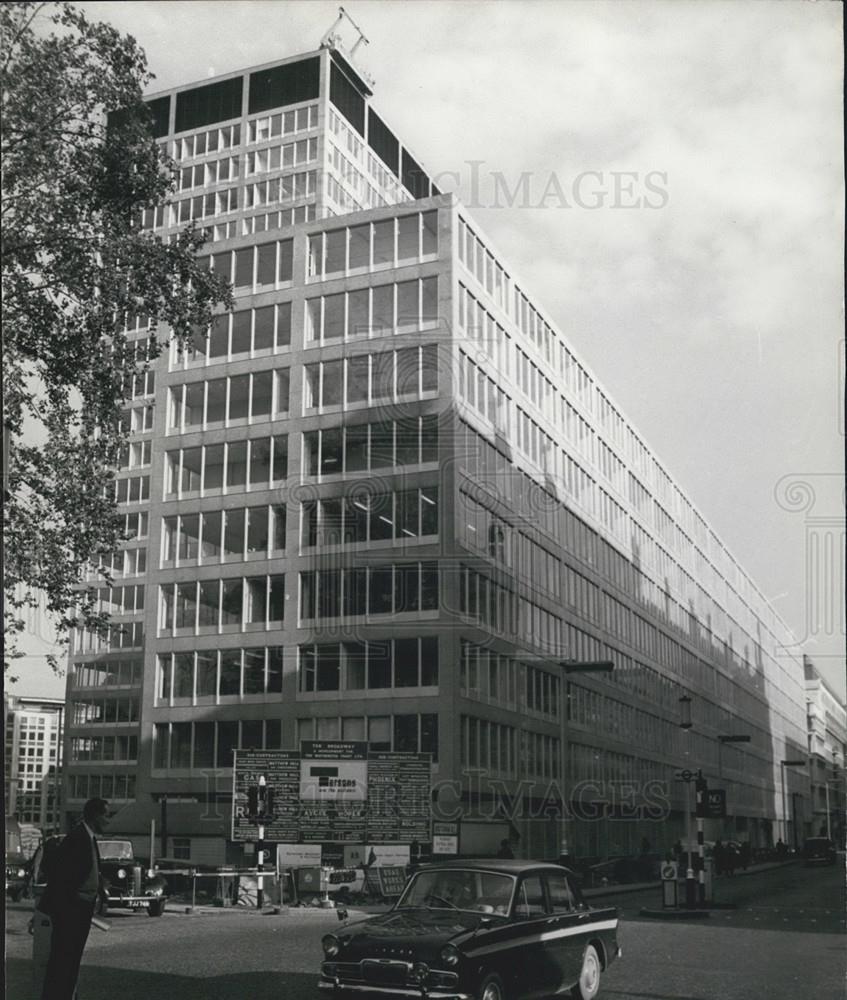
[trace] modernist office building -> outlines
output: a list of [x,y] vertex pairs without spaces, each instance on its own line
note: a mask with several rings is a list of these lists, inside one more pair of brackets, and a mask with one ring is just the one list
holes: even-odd
[[[132,437],[116,485],[133,541],[111,562],[116,584],[101,595],[119,627],[109,647],[88,634],[76,637],[68,688],[67,810],[75,813],[92,794],[126,804],[114,826],[140,838],[156,818],[166,853],[201,860],[237,860],[242,848],[228,843],[232,748],[296,748],[307,739],[367,741],[371,748],[431,753],[437,806],[459,826],[461,852],[493,851],[506,835],[521,855],[556,857],[567,833],[572,854],[634,851],[645,835],[654,847],[670,846],[684,830],[692,789],[674,778],[677,769],[698,768],[727,790],[729,816],[711,831],[763,844],[785,834],[781,763],[806,749],[802,664],[782,653],[792,640],[780,619],[556,326],[459,203],[442,193],[373,107],[368,83],[333,45],[319,51],[151,97],[156,136],[180,163],[179,193],[144,222],[165,238],[193,218],[208,228],[207,261],[233,280],[237,305],[186,353],[173,352],[139,373],[125,414]],[[564,672],[565,661],[614,663],[611,673]],[[127,317],[143,360],[148,318]],[[681,697],[691,697],[692,727],[680,729]],[[730,735],[750,735],[750,744],[722,743]]]
[[15,817],[23,824],[30,824],[45,833],[60,828],[58,775],[61,769],[62,721],[64,706],[60,699],[6,695],[4,699],[5,732],[4,783],[6,814]]

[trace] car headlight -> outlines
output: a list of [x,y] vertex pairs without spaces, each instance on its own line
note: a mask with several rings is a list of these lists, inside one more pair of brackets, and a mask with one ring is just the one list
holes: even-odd
[[423,983],[426,979],[429,973],[429,969],[426,963],[422,962],[416,962],[410,971],[410,975],[413,981],[420,983]]
[[340,949],[340,944],[339,940],[335,935],[327,934],[322,939],[322,944],[326,957],[331,958],[337,955]]
[[153,868],[147,870],[146,874],[147,878],[151,879],[155,877],[155,872]]
[[163,893],[163,887],[159,885],[151,887],[147,889],[148,895],[157,896],[161,896]]
[[453,968],[458,964],[460,957],[460,953],[454,944],[446,944],[440,953],[440,957],[446,966]]
[[118,878],[121,879],[125,879],[127,874],[125,869],[121,868],[116,873]]
[[18,869],[17,872],[17,877],[20,878],[24,878],[27,872],[23,869]]

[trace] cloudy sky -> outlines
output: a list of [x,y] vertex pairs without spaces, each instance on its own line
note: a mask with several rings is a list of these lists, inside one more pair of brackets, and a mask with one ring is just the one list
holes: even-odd
[[[795,2],[543,2],[536,0],[348,1],[346,8],[370,40],[356,60],[375,79],[375,106],[445,190],[455,190],[467,202],[496,250],[564,332],[579,354],[776,608],[829,680],[844,694],[843,555],[842,241],[841,4]],[[195,2],[82,3],[89,14],[134,35],[146,51],[158,90],[314,49],[335,18],[338,4],[319,2]],[[837,567],[816,571],[808,562],[829,532]]]

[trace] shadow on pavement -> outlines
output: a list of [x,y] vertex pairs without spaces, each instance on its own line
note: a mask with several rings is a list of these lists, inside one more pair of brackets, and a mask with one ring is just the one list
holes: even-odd
[[[79,982],[79,1000],[148,1000],[169,994],[182,1000],[270,1000],[278,1000],[284,991],[286,1000],[313,999],[317,993],[318,973],[280,973],[268,971],[244,972],[201,978],[83,964]],[[9,958],[6,965],[6,1000],[37,1000],[38,994],[33,987],[32,964],[29,960]]]

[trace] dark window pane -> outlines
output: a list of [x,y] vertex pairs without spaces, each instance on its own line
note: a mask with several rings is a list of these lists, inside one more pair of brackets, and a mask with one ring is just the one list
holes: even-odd
[[264,682],[265,652],[263,648],[256,649],[246,649],[244,653],[244,694],[259,694],[264,693]]
[[392,592],[393,584],[391,567],[387,568],[376,568],[369,571],[370,576],[369,583],[369,601],[368,614],[374,614],[390,613],[392,609]]
[[196,692],[197,696],[214,696],[217,691],[217,653],[213,651],[198,651],[197,656],[197,669]]
[[257,272],[256,281],[258,285],[272,284],[275,282],[276,268],[276,261],[277,243],[273,243],[263,244],[258,246]]
[[394,726],[394,735],[393,748],[395,752],[418,752],[418,717],[415,713],[410,715],[395,715],[393,720]]
[[246,484],[247,458],[247,441],[232,442],[228,445],[227,454],[227,464],[226,481],[227,487],[242,486]]
[[176,97],[175,131],[180,132],[201,127],[241,116],[243,77],[239,76],[231,79],[195,88],[178,93]]
[[250,458],[250,482],[251,486],[267,484],[270,478],[271,448],[270,439],[264,438],[251,441]]
[[285,603],[285,579],[284,575],[279,575],[270,577],[269,586],[269,612],[268,610],[269,621],[276,622],[280,622],[284,620]]
[[369,377],[369,355],[359,355],[347,359],[347,380],[346,399],[347,403],[360,402],[368,401]]
[[232,355],[248,353],[251,348],[251,309],[238,311],[234,313],[232,319],[232,332],[231,351]]
[[411,687],[418,686],[418,641],[415,637],[410,639],[399,639],[394,641],[394,687]]
[[291,302],[280,303],[277,309],[277,327],[276,340],[277,346],[286,346],[290,345],[291,331]]
[[370,465],[371,469],[382,468],[394,465],[394,425],[392,421],[381,424],[372,424],[371,429],[371,448]]
[[272,349],[274,343],[274,306],[267,306],[255,310],[254,350],[260,350]]
[[340,686],[340,647],[337,643],[318,645],[317,691],[338,691]]
[[342,446],[342,428],[337,428],[323,430],[321,438],[321,457],[320,470],[322,474],[327,474],[341,472],[343,455]]
[[317,56],[251,73],[249,80],[249,114],[305,101],[317,99],[319,91],[320,67],[320,58]]
[[330,618],[337,617],[341,614],[340,597],[341,570],[321,570],[318,575],[318,618]]
[[222,594],[222,624],[241,624],[242,618],[243,592],[243,586],[241,578],[236,580],[224,580]]
[[368,446],[369,428],[367,424],[349,426],[345,430],[345,471],[349,472],[356,471],[364,471],[368,469]]
[[425,686],[434,686],[438,684],[438,642],[437,637],[432,636],[422,638],[421,643],[421,684]]
[[287,474],[288,456],[287,435],[276,435],[273,439],[273,479],[277,482],[284,480]]
[[421,736],[420,743],[420,752],[427,753],[431,753],[433,761],[438,761],[438,718],[437,714],[421,714],[420,719]]
[[262,749],[264,724],[262,720],[244,720],[241,724],[241,748],[246,749]]
[[368,650],[368,688],[390,688],[391,682],[390,643],[369,643]]
[[237,748],[238,736],[238,721],[230,722],[217,722],[217,753],[216,766],[222,768],[233,768],[233,758],[232,751]]
[[279,249],[277,279],[280,282],[292,281],[293,271],[293,240],[284,240],[279,243]]
[[344,570],[344,615],[349,616],[365,615],[366,611],[366,592],[367,570],[363,568]]
[[235,251],[235,266],[234,285],[237,287],[252,287],[253,283],[253,265],[254,249],[253,246]]
[[199,722],[194,724],[194,748],[193,765],[195,769],[210,768],[214,766],[214,738],[215,724],[211,722]]
[[283,655],[283,649],[278,647],[268,649],[267,688],[268,693],[278,693],[282,691]]
[[427,562],[422,564],[421,582],[421,595],[420,610],[437,610],[439,602],[438,587],[438,573],[437,564],[433,562]]
[[397,567],[394,574],[395,588],[394,609],[396,613],[416,611],[420,609],[420,573],[417,563],[409,565]]
[[223,544],[224,555],[243,557],[244,548],[245,511],[242,507],[225,511],[224,546]]
[[230,420],[246,419],[249,414],[249,402],[250,380],[249,375],[233,376],[230,380],[229,403],[229,412],[228,416]]
[[219,692],[221,696],[232,696],[240,694],[241,658],[240,650],[224,650],[221,654],[220,687]]

